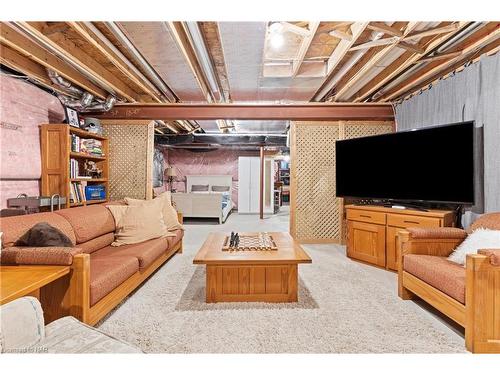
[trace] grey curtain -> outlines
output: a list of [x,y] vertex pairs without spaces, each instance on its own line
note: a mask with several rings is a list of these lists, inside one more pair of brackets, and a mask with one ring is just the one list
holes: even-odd
[[474,120],[478,131],[479,139],[476,156],[476,204],[471,210],[476,213],[500,211],[500,52],[492,56],[482,56],[479,62],[471,65],[451,77],[440,81],[431,88],[396,106],[396,118],[398,131],[428,126],[464,121]]
[[157,148],[154,149],[153,164],[153,187],[158,187],[163,186],[164,164],[164,157],[162,151]]

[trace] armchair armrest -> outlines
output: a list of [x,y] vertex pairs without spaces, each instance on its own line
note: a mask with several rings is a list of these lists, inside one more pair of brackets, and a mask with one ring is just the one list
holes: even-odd
[[500,249],[482,249],[478,251],[478,254],[483,255],[489,257],[490,263],[491,265],[496,266],[500,266]]
[[398,232],[398,237],[400,253],[400,258],[406,254],[416,254],[440,256],[449,256],[452,251],[466,238],[467,234],[464,230],[456,228],[408,228]]
[[72,265],[74,256],[82,253],[83,249],[75,247],[9,247],[1,251],[1,256],[0,258],[1,264],[13,264],[20,265],[18,264],[31,265]]
[[22,297],[6,304],[0,307],[0,323],[2,329],[1,352],[11,352],[18,353],[27,352],[45,338],[44,315],[40,303],[36,298],[30,297]]
[[459,228],[449,227],[427,228],[412,227],[405,230],[409,232],[411,240],[412,239],[465,239],[468,233],[464,230]]

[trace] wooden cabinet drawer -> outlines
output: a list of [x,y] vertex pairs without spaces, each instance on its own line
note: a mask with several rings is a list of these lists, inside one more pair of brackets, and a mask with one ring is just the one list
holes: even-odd
[[370,211],[356,210],[347,210],[347,215],[346,213],[347,220],[357,221],[364,222],[379,224],[386,224],[386,214],[384,213]]
[[391,214],[387,214],[387,225],[392,226],[404,228],[413,227],[440,227],[440,218],[434,218],[428,217],[407,215]]

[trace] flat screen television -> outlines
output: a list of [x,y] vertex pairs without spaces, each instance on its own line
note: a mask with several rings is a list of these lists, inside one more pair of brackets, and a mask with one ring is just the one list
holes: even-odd
[[336,194],[340,197],[387,200],[407,202],[420,202],[474,204],[474,122],[459,123],[381,135],[337,141],[336,146]]

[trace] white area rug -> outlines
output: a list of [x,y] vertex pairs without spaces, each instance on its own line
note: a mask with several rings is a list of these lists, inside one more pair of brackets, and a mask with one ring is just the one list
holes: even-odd
[[232,214],[225,225],[187,225],[184,253],[173,257],[133,294],[103,320],[98,328],[140,347],[146,352],[167,353],[380,353],[387,352],[410,353],[445,353],[465,351],[463,338],[458,334],[412,301],[402,301],[397,296],[395,274],[351,261],[345,256],[343,247],[334,245],[304,246],[313,260],[312,265],[299,265],[299,302],[282,304],[248,303],[228,303],[204,304],[204,267],[192,265],[192,259],[209,231],[253,230],[288,231],[288,215],[280,215],[261,221],[255,216],[245,216]]

